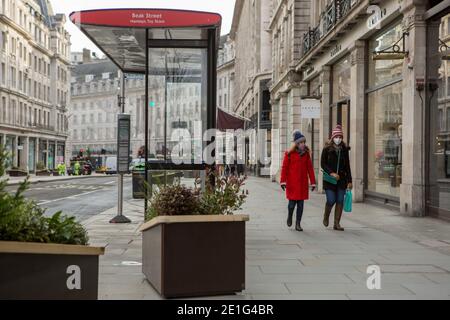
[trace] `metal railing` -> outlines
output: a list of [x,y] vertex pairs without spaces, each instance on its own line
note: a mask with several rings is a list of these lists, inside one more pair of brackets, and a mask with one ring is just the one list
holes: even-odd
[[325,9],[321,14],[319,23],[315,28],[310,28],[303,36],[303,56],[307,53],[326,35],[331,31],[340,20],[347,16],[351,9],[354,5],[356,1],[354,0],[333,0]]

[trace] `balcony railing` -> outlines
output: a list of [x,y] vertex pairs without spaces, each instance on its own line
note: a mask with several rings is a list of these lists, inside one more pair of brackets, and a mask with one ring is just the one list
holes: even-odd
[[38,129],[50,131],[55,131],[55,127],[53,126],[37,123],[33,122],[29,122],[29,127],[33,128],[34,129]]
[[308,52],[326,35],[334,28],[336,24],[348,14],[354,5],[356,1],[354,0],[333,0],[326,8],[322,13],[320,17],[319,25],[313,28],[309,28],[308,32],[305,33],[303,37],[303,53],[304,55]]

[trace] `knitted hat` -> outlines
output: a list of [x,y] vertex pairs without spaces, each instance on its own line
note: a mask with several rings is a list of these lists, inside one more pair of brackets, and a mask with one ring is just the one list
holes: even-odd
[[333,130],[332,132],[331,139],[333,139],[339,136],[342,137],[344,136],[342,129],[342,126],[341,125],[337,125]]
[[299,130],[295,130],[293,134],[293,141],[296,143],[306,142],[306,138]]

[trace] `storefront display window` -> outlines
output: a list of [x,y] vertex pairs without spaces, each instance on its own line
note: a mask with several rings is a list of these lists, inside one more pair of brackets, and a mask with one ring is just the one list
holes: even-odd
[[368,97],[368,141],[368,190],[379,193],[399,197],[402,172],[402,90],[401,82],[370,93]]
[[350,117],[350,95],[351,67],[350,56],[346,56],[334,65],[332,69],[332,80],[333,102],[330,109],[330,131],[338,125],[338,124],[342,126],[344,133],[344,139],[348,144],[350,141],[350,125],[349,121]]
[[428,128],[426,132],[426,152],[427,158],[426,162],[427,194],[426,198],[427,210],[427,214],[434,216],[450,219],[450,98],[450,56],[447,50],[444,50],[444,42],[447,47],[450,47],[450,39],[439,34],[439,29],[444,26],[446,19],[450,18],[450,13],[441,18],[428,20],[427,33],[427,72],[428,82],[432,83],[436,81],[438,86],[437,90],[430,90],[427,92],[428,96],[426,99],[429,116]]
[[350,97],[350,93],[351,65],[350,58],[351,57],[347,56],[341,60],[334,65],[332,71],[333,69],[333,103],[336,103]]
[[[378,52],[391,47],[403,36],[403,32],[401,24],[399,23],[384,32],[371,41],[370,40],[369,49],[370,56],[369,63],[369,87],[375,87],[402,77],[403,59],[381,60],[373,59],[373,52]],[[400,46],[400,50],[403,50],[401,41],[397,44]]]
[[379,60],[374,59],[374,52],[388,48],[402,38],[402,30],[401,25],[397,24],[379,35],[369,42],[369,87],[367,100],[368,104],[367,153],[367,190],[374,193],[396,198],[400,198],[400,186],[402,182],[402,127],[403,123],[402,110],[402,73],[403,59]]

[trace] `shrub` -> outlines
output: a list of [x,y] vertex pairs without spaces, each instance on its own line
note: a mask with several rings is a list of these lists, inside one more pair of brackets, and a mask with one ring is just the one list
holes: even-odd
[[220,177],[215,174],[211,176],[214,180],[214,187],[210,186],[206,188],[205,192],[202,193],[197,180],[194,190],[178,184],[165,186],[160,188],[159,192],[154,193],[148,210],[145,217],[147,221],[155,217],[169,215],[173,216],[184,215],[231,215],[242,207],[248,194],[247,190],[242,190],[246,177],[241,178],[235,177]]
[[200,214],[209,215],[232,215],[235,211],[240,210],[246,199],[249,191],[241,189],[245,183],[246,177],[239,178],[235,176],[221,177],[216,173],[211,176],[214,180],[214,187],[209,186],[200,198]]
[[193,190],[178,184],[176,185],[168,185],[161,188],[159,192],[155,193],[151,201],[149,213],[147,218],[150,219],[156,216],[188,215],[197,214],[199,209],[199,202],[198,197],[195,196]]
[[36,170],[41,171],[46,170],[46,168],[43,162],[38,162],[36,165]]
[[[0,181],[0,241],[10,241],[29,242],[50,243],[69,244],[86,245],[88,242],[87,232],[80,223],[76,222],[74,217],[68,217],[59,212],[50,217],[45,217],[45,210],[39,207],[35,202],[25,199],[24,193],[29,187],[28,177],[24,182],[20,184],[16,192],[12,195],[6,191],[7,180]],[[0,177],[3,177],[5,173],[5,162],[7,154],[0,145]]]

